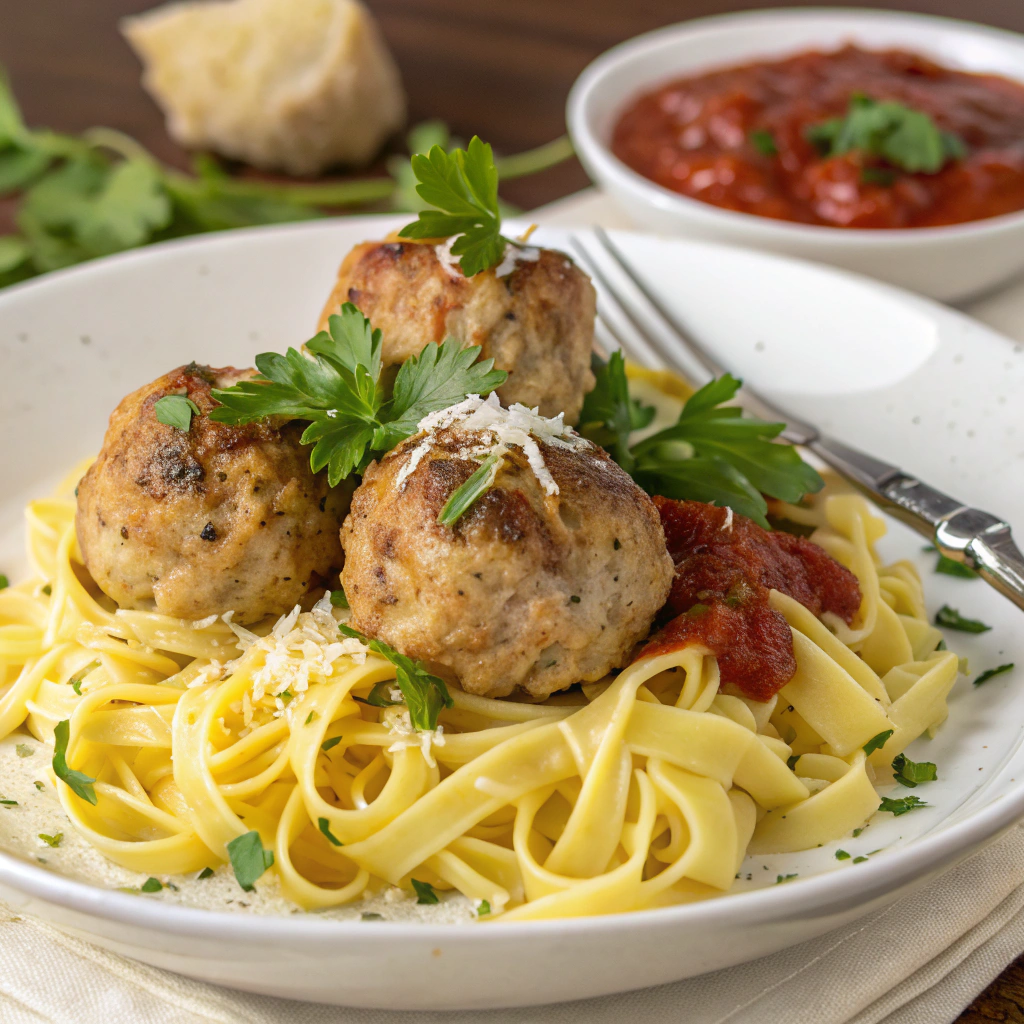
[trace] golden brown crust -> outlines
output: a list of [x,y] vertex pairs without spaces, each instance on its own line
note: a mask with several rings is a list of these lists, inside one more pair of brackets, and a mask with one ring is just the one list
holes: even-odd
[[367,470],[341,532],[347,558],[343,581],[357,627],[428,663],[472,693],[503,697],[517,688],[541,697],[580,681],[596,680],[626,663],[634,644],[644,637],[668,593],[672,572],[657,511],[646,494],[598,447],[574,451],[541,444],[544,460],[561,493],[548,496],[522,453],[512,449],[491,488],[453,527],[440,526],[436,518],[451,494],[478,466],[464,454],[475,438],[444,429],[401,489],[395,480],[421,439],[412,437]]
[[[262,422],[237,427],[214,422],[206,415],[217,405],[210,392],[250,376],[253,371],[192,365],[179,368],[127,396],[113,412],[100,454],[79,484],[76,526],[85,565],[102,590],[124,608],[150,608],[175,617],[195,619],[234,610],[239,621],[254,621],[268,614],[282,614],[342,565],[338,526],[346,510],[346,493],[330,490],[323,475],[314,476],[299,440],[301,424]],[[158,422],[154,408],[158,399],[171,394],[187,395],[200,409],[187,432]]]
[[542,248],[536,260],[521,260],[509,274],[499,278],[492,269],[468,279],[449,271],[437,257],[434,244],[404,241],[367,242],[355,247],[342,262],[336,283],[320,317],[320,330],[344,302],[352,302],[382,331],[384,365],[397,364],[419,353],[426,344],[454,336],[465,346],[478,345],[510,378],[497,392],[505,406],[519,402],[550,417],[564,411],[567,423],[577,422],[584,395],[595,384],[590,368],[596,295],[589,279],[564,253]]

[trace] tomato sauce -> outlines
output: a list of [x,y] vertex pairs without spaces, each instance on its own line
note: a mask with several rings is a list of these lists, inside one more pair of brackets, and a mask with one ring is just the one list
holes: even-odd
[[856,576],[809,540],[779,531],[766,531],[749,519],[709,504],[655,497],[676,574],[665,610],[674,617],[642,648],[642,657],[664,653],[698,642],[716,654],[723,683],[732,683],[754,700],[767,701],[791,679],[796,669],[790,628],[784,617],[769,606],[769,589],[775,589],[800,602],[817,616],[829,611],[851,624],[862,598]]
[[[671,82],[636,99],[619,118],[612,139],[612,151],[632,169],[664,187],[715,206],[787,221],[847,228],[901,228],[949,225],[992,217],[1024,209],[1024,85],[996,76],[951,71],[921,56],[901,50],[874,52],[848,46],[833,52],[808,52],[783,60],[748,64]],[[949,161],[935,174],[880,169],[857,150],[825,159],[807,137],[808,127],[845,116],[851,98],[859,94],[878,101],[894,101],[929,115],[939,129],[956,134],[967,145],[966,155]]]

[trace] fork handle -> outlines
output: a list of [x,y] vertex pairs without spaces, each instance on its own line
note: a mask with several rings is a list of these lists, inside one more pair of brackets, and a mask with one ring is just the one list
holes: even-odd
[[1009,523],[989,513],[969,507],[894,466],[827,437],[817,437],[806,445],[829,465],[871,496],[899,519],[933,541],[940,553],[977,571],[984,580],[1024,610],[1024,557],[1014,541]]

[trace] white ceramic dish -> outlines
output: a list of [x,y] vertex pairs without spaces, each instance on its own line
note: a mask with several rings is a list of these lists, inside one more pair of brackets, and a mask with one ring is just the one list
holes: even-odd
[[[749,859],[740,889],[796,871],[798,880],[688,906],[620,916],[505,925],[418,925],[329,921],[315,914],[275,918],[191,909],[80,884],[12,856],[0,855],[0,895],[16,907],[115,951],[192,976],[254,991],[341,1004],[403,1008],[490,1007],[580,998],[651,985],[735,964],[818,935],[880,907],[981,847],[1024,815],[1024,686],[1010,673],[975,690],[962,678],[951,696],[951,718],[935,740],[913,746],[911,756],[937,761],[941,776],[924,793],[930,806],[900,818],[880,814],[863,836],[801,855]],[[620,233],[616,239],[670,306],[750,380],[848,440],[913,467],[938,486],[1009,516],[1024,511],[1019,418],[1010,399],[1024,388],[1024,359],[1019,346],[955,312],[871,282],[776,256]],[[256,351],[298,343],[310,334],[341,257],[352,244],[392,230],[395,218],[356,219],[242,232],[174,243],[102,261],[0,294],[0,429],[11,442],[4,450],[5,490],[0,510],[0,567],[12,575],[21,571],[22,506],[28,495],[40,495],[78,459],[98,449],[109,411],[126,392],[193,356],[215,364],[249,365]],[[955,635],[950,642],[980,668],[1024,658],[1020,613],[980,582],[929,575],[926,584],[932,610],[947,602],[994,625],[986,636]],[[920,538],[894,524],[883,554],[913,558],[928,572]],[[865,863],[836,862],[835,845],[857,854],[882,849]],[[565,232],[541,230],[541,243],[565,246]]]
[[722,209],[670,191],[634,172],[610,152],[609,141],[616,119],[634,97],[673,78],[762,59],[780,58],[810,49],[833,49],[849,41],[870,49],[897,47],[919,52],[953,68],[975,72],[989,72],[1024,81],[1024,36],[969,23],[914,14],[850,9],[756,11],[699,19],[647,33],[607,51],[584,70],[568,98],[568,125],[578,155],[591,177],[613,197],[638,227],[660,233],[715,240],[817,260],[862,273],[946,301],[959,301],[994,287],[1024,269],[1024,212],[948,227],[899,230],[859,230],[795,224]]

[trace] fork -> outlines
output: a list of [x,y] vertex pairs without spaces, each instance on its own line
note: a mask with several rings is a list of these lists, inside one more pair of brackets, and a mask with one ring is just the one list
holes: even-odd
[[[984,580],[1024,610],[1024,556],[1015,544],[1010,526],[1004,519],[972,507],[932,487],[898,467],[827,436],[814,426],[774,404],[745,383],[740,393],[745,407],[752,413],[770,421],[787,423],[780,437],[811,452],[902,521],[931,540],[942,555],[976,570]],[[641,301],[632,300],[576,235],[570,235],[570,243],[579,261],[599,286],[598,323],[627,356],[639,363],[649,362],[652,354],[672,370],[689,379],[720,376],[728,371],[703,344],[683,330],[652,289],[645,283],[606,232],[598,226],[592,233],[604,254],[630,283]],[[628,324],[639,340],[632,339],[615,324]],[[657,332],[646,326],[644,320],[658,324]]]

